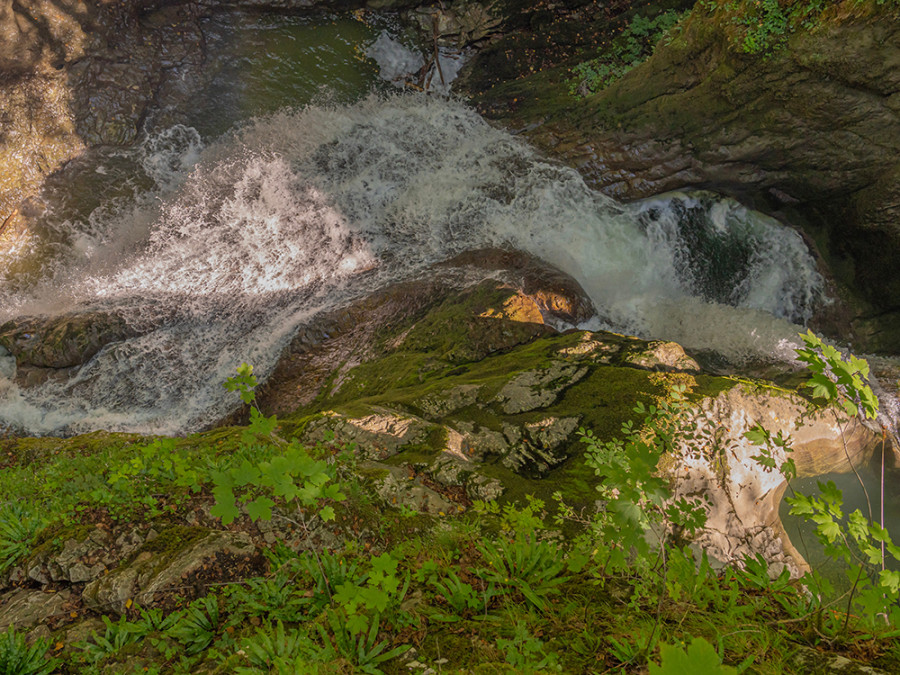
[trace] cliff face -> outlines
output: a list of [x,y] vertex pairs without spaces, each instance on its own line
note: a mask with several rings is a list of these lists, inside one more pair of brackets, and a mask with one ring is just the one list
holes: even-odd
[[699,186],[724,192],[802,225],[813,238],[839,279],[859,291],[879,311],[897,310],[900,278],[894,271],[894,254],[900,245],[900,16],[896,9],[861,9],[856,4],[853,12],[824,14],[818,29],[794,34],[785,48],[767,57],[742,53],[730,39],[731,23],[697,6],[681,32],[670,44],[660,44],[649,60],[600,93],[580,100],[568,94],[564,71],[544,72],[475,96],[485,113],[522,129],[532,141],[578,168],[598,189],[627,201],[674,189]]
[[151,111],[182,105],[196,95],[211,68],[200,20],[215,12],[239,9],[282,11],[345,7],[364,4],[350,0],[248,0],[234,3],[146,0],[86,2],[82,0],[0,0],[0,240],[26,225],[17,214],[31,210],[28,199],[36,194],[45,178],[92,145],[125,145],[134,141]]
[[22,225],[15,215],[29,209],[27,199],[35,194],[46,177],[90,145],[128,143],[134,139],[168,67],[192,57],[199,61],[198,36],[187,5],[172,6],[165,11],[169,20],[166,29],[147,21],[144,12],[153,9],[144,1],[86,3],[75,0],[1,0],[0,5],[0,234]]

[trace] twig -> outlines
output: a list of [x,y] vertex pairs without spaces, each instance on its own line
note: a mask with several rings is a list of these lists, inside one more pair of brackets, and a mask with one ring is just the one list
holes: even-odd
[[445,79],[443,74],[439,56],[438,39],[439,38],[438,19],[437,13],[432,14],[433,36],[433,45],[434,61],[441,81],[442,87],[446,87]]
[[7,216],[0,227],[0,235],[1,237],[15,216],[19,214],[19,210],[20,209],[16,208]]
[[851,459],[847,447],[844,429],[844,425],[842,425],[836,409],[832,408],[832,412],[839,427],[842,445],[846,458],[862,489],[867,502],[868,514],[870,523],[874,520],[870,497],[862,479]]

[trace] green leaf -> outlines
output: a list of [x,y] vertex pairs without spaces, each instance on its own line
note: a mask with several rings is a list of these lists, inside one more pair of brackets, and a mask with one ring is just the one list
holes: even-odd
[[879,586],[894,595],[898,594],[900,591],[900,571],[886,569],[880,571]]
[[858,406],[854,402],[849,399],[843,399],[840,404],[843,409],[847,414],[848,416],[853,417],[857,416],[859,411]]
[[254,407],[250,412],[250,420],[249,429],[250,433],[265,437],[271,435],[277,426],[277,420],[275,415],[268,417],[261,414],[258,409]]
[[829,541],[834,541],[840,537],[841,531],[840,527],[828,514],[818,514],[811,519],[818,524],[817,530],[821,534]]
[[862,404],[867,418],[874,419],[877,417],[879,406],[879,401],[869,386],[862,388],[859,392]]
[[267,497],[261,496],[246,504],[247,512],[249,516],[254,522],[258,520],[269,521],[272,517],[271,507],[276,503]]
[[806,386],[812,389],[812,394],[814,398],[822,398],[829,402],[838,398],[838,394],[837,385],[825,375],[820,373],[815,373]]
[[320,510],[318,515],[323,521],[328,522],[335,520],[335,512],[332,506],[325,506]]
[[233,485],[238,487],[250,484],[258,484],[261,474],[260,469],[250,463],[248,460],[244,460],[240,466],[230,472],[233,479]]
[[230,472],[226,472],[217,470],[210,470],[209,474],[214,483],[218,487],[222,487],[233,488],[235,485],[234,480]]
[[660,645],[661,665],[657,665],[652,662],[649,666],[651,675],[737,675],[737,671],[733,667],[722,665],[721,660],[714,647],[708,642],[702,638],[694,638],[686,651],[676,645]]
[[790,515],[803,516],[813,515],[815,511],[811,499],[805,495],[801,494],[798,494],[794,497],[788,497],[784,500],[791,506]]
[[352,614],[347,618],[346,625],[348,632],[352,635],[358,635],[364,633],[368,627],[366,617],[360,614]]
[[220,518],[224,525],[229,525],[241,514],[236,505],[234,495],[230,488],[218,488],[213,492],[216,499],[216,504],[209,510],[212,516]]
[[757,425],[757,426],[745,432],[744,437],[755,445],[762,446],[767,444],[770,434],[761,426]]

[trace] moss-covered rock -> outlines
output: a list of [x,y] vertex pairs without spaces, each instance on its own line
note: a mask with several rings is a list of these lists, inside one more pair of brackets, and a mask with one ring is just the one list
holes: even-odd
[[240,579],[262,569],[262,558],[247,534],[211,531],[200,528],[176,528],[162,532],[136,552],[134,557],[106,575],[87,584],[81,596],[87,607],[121,615],[135,601],[144,606],[167,602],[161,596],[176,590],[182,595],[190,589],[189,584],[197,583],[197,591],[201,589],[199,578],[214,578],[218,581]]

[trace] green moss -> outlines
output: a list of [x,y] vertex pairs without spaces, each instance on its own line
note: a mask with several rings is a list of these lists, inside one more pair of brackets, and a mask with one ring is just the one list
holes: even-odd
[[27,466],[35,463],[44,464],[50,461],[57,461],[63,457],[72,457],[77,455],[88,456],[115,449],[119,449],[145,439],[137,434],[114,433],[103,431],[96,431],[69,438],[42,437],[38,438],[26,437],[15,437],[0,440],[0,451],[9,458],[14,459],[15,463]]
[[162,553],[168,560],[209,535],[210,530],[202,527],[193,527],[177,525],[170,525],[160,531],[158,536],[147,542],[139,549],[138,553],[147,552],[157,554]]
[[32,559],[36,559],[47,554],[54,554],[62,550],[64,542],[71,540],[80,542],[87,538],[97,527],[92,524],[76,524],[56,522],[39,532],[32,546],[32,550],[28,557]]

